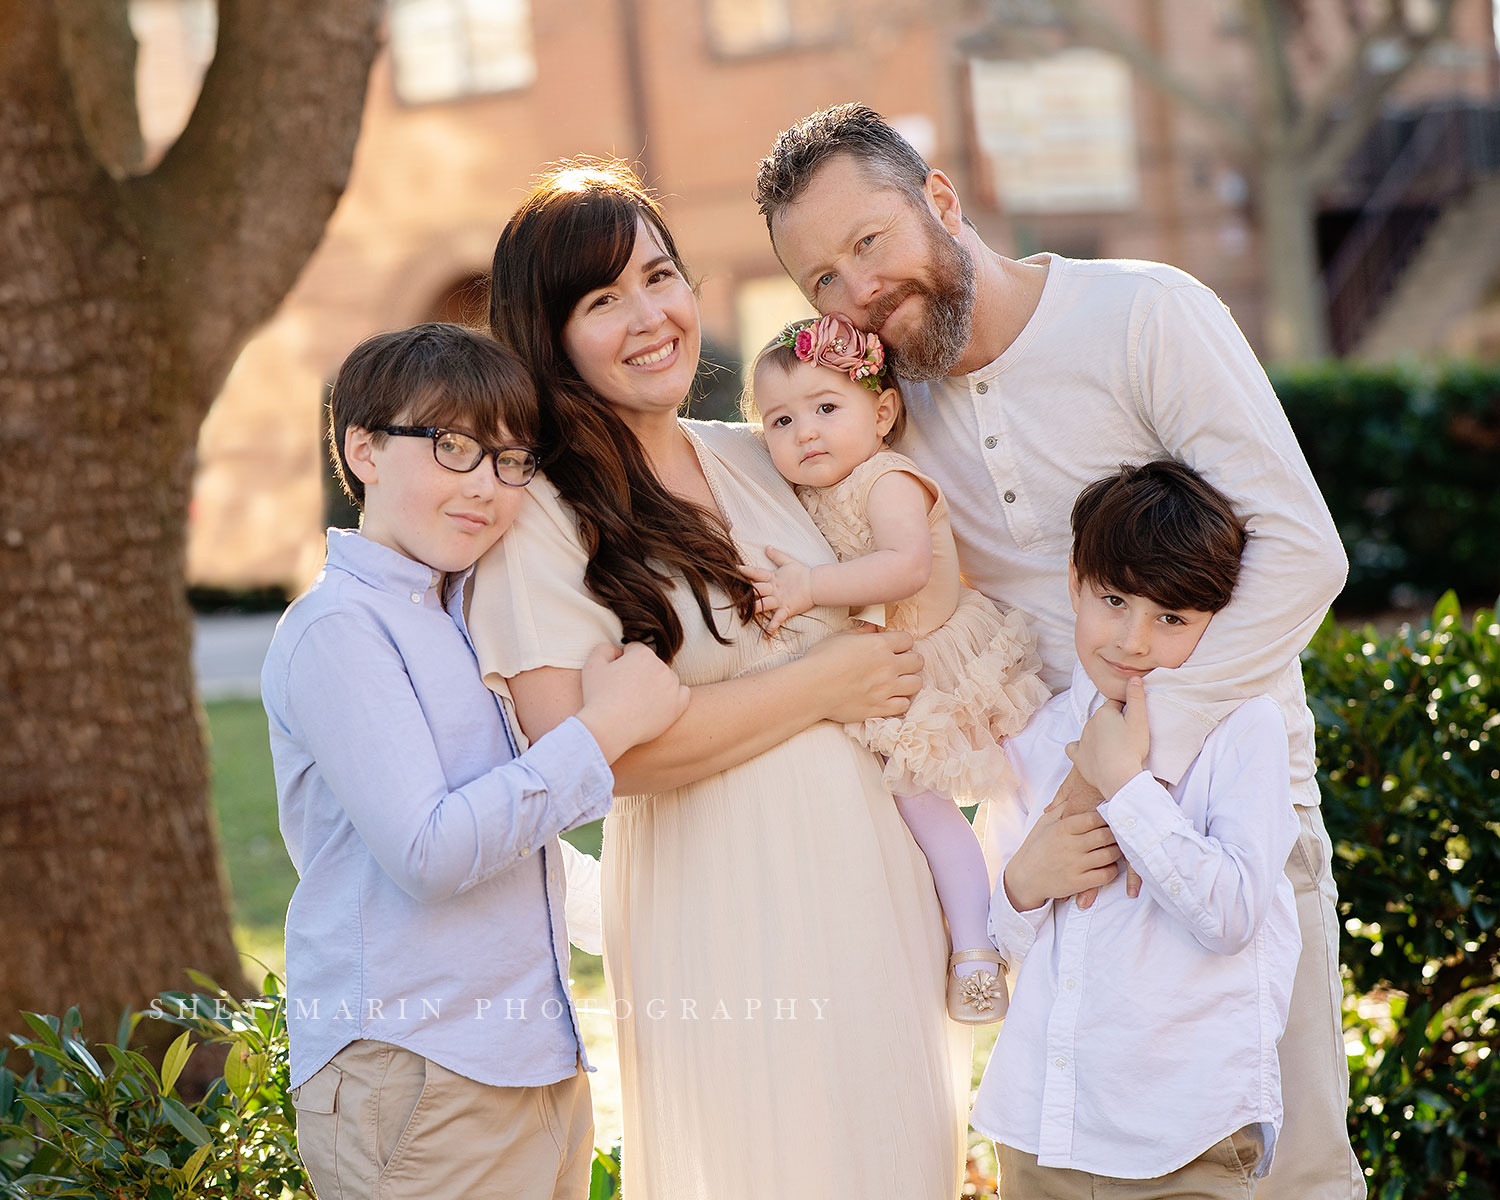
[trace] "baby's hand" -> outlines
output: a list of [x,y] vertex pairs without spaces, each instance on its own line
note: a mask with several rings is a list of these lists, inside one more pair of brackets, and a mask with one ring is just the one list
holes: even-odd
[[747,566],[741,566],[741,572],[754,583],[758,595],[757,612],[772,612],[772,617],[766,628],[767,636],[773,634],[790,618],[807,612],[814,607],[812,577],[813,569],[772,546],[766,546],[765,554],[775,567],[773,571]]
[[1082,776],[1108,799],[1144,769],[1150,742],[1146,710],[1144,681],[1136,676],[1127,682],[1127,695],[1124,705],[1107,700],[1086,723],[1079,741],[1068,746],[1067,752]]

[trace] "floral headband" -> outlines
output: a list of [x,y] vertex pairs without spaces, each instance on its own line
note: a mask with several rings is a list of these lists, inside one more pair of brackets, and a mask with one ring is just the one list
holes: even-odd
[[860,332],[849,319],[841,314],[829,314],[820,318],[795,321],[788,324],[774,340],[773,344],[791,347],[800,361],[845,371],[852,380],[877,393],[882,391],[885,372],[884,346],[877,334]]

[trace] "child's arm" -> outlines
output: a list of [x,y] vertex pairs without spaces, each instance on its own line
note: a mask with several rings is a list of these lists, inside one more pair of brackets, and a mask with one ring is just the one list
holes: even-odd
[[[1041,927],[1053,910],[1053,902],[1073,896],[1083,883],[1099,887],[1113,879],[1119,853],[1103,819],[1093,810],[1067,814],[1051,804],[1034,814],[1032,809],[1047,797],[1033,798],[1029,787],[1023,784],[1012,798],[986,806],[985,856],[999,865],[999,882],[992,897],[989,928],[991,938],[1014,972],[1030,950]],[[1006,742],[1005,752],[1019,778],[1025,781],[1027,731]]]
[[1089,721],[1073,757],[1080,771],[1107,796],[1099,809],[1154,900],[1180,920],[1199,943],[1217,953],[1236,954],[1250,943],[1270,906],[1297,835],[1297,822],[1290,799],[1287,740],[1279,709],[1267,698],[1252,699],[1227,718],[1213,755],[1205,834],[1199,834],[1167,789],[1143,768],[1149,752],[1145,686],[1140,679],[1130,680],[1125,706],[1107,702]]
[[[493,874],[524,862],[560,831],[604,814],[611,802],[612,778],[607,761],[638,741],[652,738],[675,719],[686,705],[686,690],[668,668],[642,647],[623,655],[611,646],[599,649],[582,671],[583,701],[576,719],[534,743],[524,754],[456,787],[448,780],[434,735],[397,647],[376,627],[328,616],[308,627],[291,656],[286,676],[287,732],[305,751],[380,867],[406,892],[423,903],[449,899]],[[327,675],[330,662],[351,665],[345,686],[329,687]]]
[[892,470],[880,476],[870,488],[866,509],[876,549],[858,559],[810,567],[769,545],[765,552],[776,568],[773,572],[747,566],[743,572],[755,583],[761,596],[760,610],[774,612],[767,633],[773,633],[788,619],[819,605],[854,608],[903,600],[917,593],[931,579],[932,545],[928,515],[934,498],[918,479],[904,471]]

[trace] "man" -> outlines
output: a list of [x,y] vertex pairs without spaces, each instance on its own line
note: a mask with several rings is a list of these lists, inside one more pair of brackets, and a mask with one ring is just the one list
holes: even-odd
[[1082,487],[1130,462],[1172,456],[1232,498],[1252,532],[1236,596],[1183,667],[1153,672],[1149,704],[1152,775],[1175,785],[1219,719],[1248,697],[1269,693],[1281,707],[1291,741],[1291,787],[1301,829],[1289,862],[1303,944],[1287,1031],[1279,1045],[1287,1123],[1271,1174],[1256,1194],[1264,1200],[1346,1200],[1366,1194],[1345,1130],[1348,1078],[1342,1043],[1331,847],[1319,814],[1311,731],[1297,658],[1346,578],[1347,563],[1331,519],[1266,377],[1232,319],[1213,293],[1182,272],[1155,263],[1074,261],[1046,253],[1015,261],[990,250],[964,218],[956,189],[869,108],[851,103],[815,113],[781,134],[760,168],[756,194],[780,262],[819,312],[843,312],[885,340],[907,404],[908,427],[900,445],[946,490],[965,577],[992,599],[1024,610],[1039,635],[1046,679],[1054,691],[1067,685],[1074,659],[1067,577],[1070,508]]

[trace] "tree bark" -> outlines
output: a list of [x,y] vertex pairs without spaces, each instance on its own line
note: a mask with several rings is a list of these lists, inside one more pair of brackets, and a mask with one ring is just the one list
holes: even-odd
[[1266,274],[1267,314],[1265,334],[1268,360],[1281,362],[1306,361],[1325,357],[1332,353],[1327,308],[1316,242],[1314,191],[1302,157],[1263,151],[1256,174],[1263,263]]
[[171,169],[122,183],[111,177],[85,135],[50,2],[0,5],[0,729],[0,906],[7,934],[0,955],[0,1032],[20,1027],[18,1008],[56,1012],[78,1003],[93,1034],[111,1033],[122,1008],[187,983],[184,968],[203,970],[233,990],[243,989],[209,799],[203,723],[190,668],[191,622],[184,586],[186,520],[197,430],[240,345],[282,298],[315,246],[347,175],[375,39],[379,0],[275,0],[222,6],[218,80],[205,94]]

